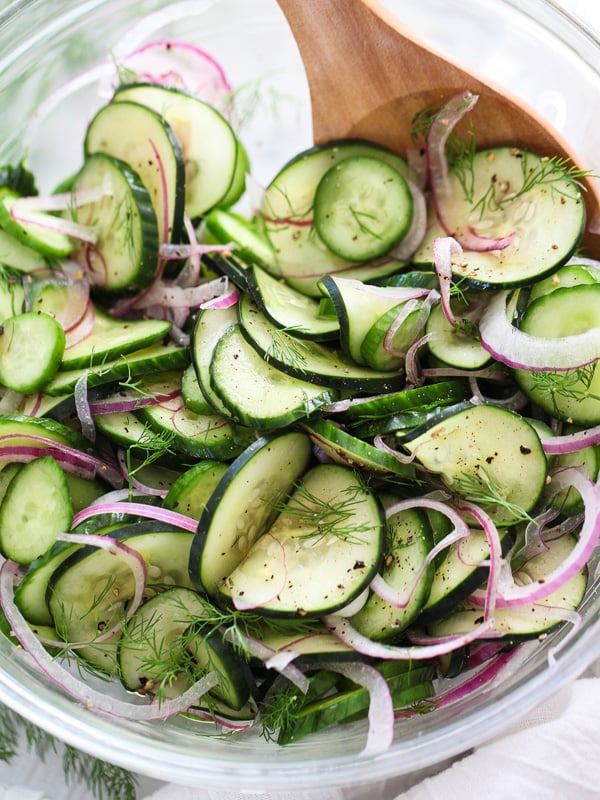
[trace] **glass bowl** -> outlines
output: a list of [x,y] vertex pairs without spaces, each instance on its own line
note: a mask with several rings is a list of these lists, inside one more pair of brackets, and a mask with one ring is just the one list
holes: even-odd
[[[200,0],[171,3],[162,0],[13,0],[0,14],[0,163],[16,162],[25,155],[42,188],[50,189],[80,164],[84,127],[94,109],[106,100],[106,79],[114,60],[148,41],[169,37],[197,43],[221,63],[249,116],[240,132],[250,154],[253,176],[262,185],[285,160],[311,144],[310,108],[302,64],[284,18],[274,0]],[[392,749],[374,758],[361,757],[366,725],[342,726],[283,748],[264,741],[256,731],[223,737],[201,734],[197,724],[183,718],[161,723],[114,722],[79,705],[38,674],[23,655],[0,635],[0,684],[3,703],[54,735],[103,759],[148,776],[191,786],[252,791],[356,786],[414,772],[455,756],[500,732],[578,675],[600,654],[600,596],[595,585],[584,602],[582,629],[557,650],[567,629],[526,646],[510,669],[476,695],[398,724]],[[600,44],[592,34],[552,3],[538,0],[386,0],[391,9],[438,47],[509,87],[563,133],[586,167],[600,173],[600,128],[597,124]]]

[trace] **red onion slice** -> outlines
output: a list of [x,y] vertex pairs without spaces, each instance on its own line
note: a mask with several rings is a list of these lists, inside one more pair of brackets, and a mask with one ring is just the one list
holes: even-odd
[[198,521],[186,515],[157,506],[153,506],[145,503],[127,502],[125,503],[97,503],[82,510],[74,516],[72,524],[73,528],[90,518],[103,514],[129,514],[155,520],[176,526],[188,531],[195,533],[198,526]]
[[[512,607],[535,603],[545,600],[585,566],[588,562],[600,536],[600,485],[590,480],[580,467],[569,467],[555,474],[550,485],[551,492],[555,493],[572,486],[580,493],[584,506],[584,519],[576,543],[566,559],[542,580],[534,581],[525,585],[517,585],[508,569],[503,570],[498,582],[496,601],[496,607]],[[477,590],[471,597],[472,601],[482,605],[486,602],[484,590]]]
[[469,225],[465,225],[465,220],[456,218],[455,208],[460,205],[456,201],[449,175],[446,148],[447,141],[452,131],[460,121],[476,104],[478,96],[466,91],[452,98],[436,115],[430,127],[427,139],[428,172],[433,205],[439,222],[448,235],[454,237],[465,249],[475,251],[487,251],[504,249],[514,241],[514,233],[500,237],[489,237],[480,235]]
[[480,319],[479,330],[481,344],[493,357],[512,368],[539,371],[561,371],[579,368],[598,360],[600,352],[600,327],[594,327],[582,333],[558,338],[538,338],[514,327],[508,318],[513,306],[510,291],[499,291],[492,296]]
[[335,662],[327,664],[327,668],[342,675],[368,691],[370,700],[368,714],[368,721],[369,725],[366,743],[361,755],[365,757],[372,757],[388,750],[392,743],[394,732],[394,712],[393,701],[389,687],[385,679],[375,667],[360,662],[352,663]]

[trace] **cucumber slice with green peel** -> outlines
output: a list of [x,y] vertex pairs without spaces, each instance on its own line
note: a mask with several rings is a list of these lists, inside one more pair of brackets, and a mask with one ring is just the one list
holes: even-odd
[[210,364],[211,387],[227,410],[227,416],[237,424],[258,430],[272,430],[284,427],[312,415],[319,408],[339,398],[336,389],[308,382],[288,374],[268,363],[245,338],[237,324],[226,330],[215,347]]
[[[514,370],[515,377],[520,387],[532,402],[557,418],[584,426],[597,424],[600,413],[600,359],[578,369],[562,371],[536,371]],[[600,282],[561,288],[539,297],[528,306],[521,321],[521,329],[530,335],[551,340],[578,334],[600,326]]]
[[58,534],[70,528],[73,512],[69,489],[63,470],[51,456],[44,456],[25,464],[11,480],[0,506],[0,551],[5,557],[22,564],[28,564],[48,551],[56,541]]
[[100,363],[92,368],[84,367],[78,369],[60,370],[43,388],[45,393],[51,396],[63,396],[72,391],[80,378],[85,374],[87,381],[88,389],[107,385],[153,373],[186,367],[190,361],[189,349],[173,343],[159,343],[128,353],[126,358],[120,357]]
[[0,442],[8,445],[45,448],[44,442],[37,441],[41,438],[50,440],[54,442],[85,451],[89,448],[89,441],[74,429],[65,424],[46,417],[33,417],[21,414],[2,414],[0,418]]
[[264,620],[267,624],[260,630],[259,637],[261,642],[278,653],[289,652],[296,654],[295,663],[300,665],[304,662],[312,665],[328,661],[351,661],[362,660],[363,656],[328,631],[320,623],[315,622],[310,631],[301,633],[297,631],[288,633],[278,628],[274,629],[268,627],[268,620]]
[[366,588],[381,564],[385,522],[381,506],[375,495],[364,487],[359,477],[353,470],[334,464],[321,464],[313,468],[300,479],[290,497],[280,508],[280,514],[264,534],[255,539],[242,561],[230,572],[220,590],[221,594],[235,604],[264,615],[298,618],[317,618],[346,606]]
[[[239,182],[239,177],[236,173],[237,158],[239,153],[237,139],[230,124],[214,107],[197,97],[181,90],[155,83],[126,84],[118,88],[113,97],[114,105],[122,102],[137,103],[152,109],[169,125],[177,138],[185,163],[185,197],[186,211],[192,219],[200,217],[227,197],[235,177]],[[234,190],[239,192],[239,183]]]
[[386,371],[380,371],[358,365],[344,353],[334,350],[325,344],[307,339],[301,339],[272,324],[258,308],[248,293],[243,293],[238,304],[238,314],[241,332],[251,345],[267,363],[287,374],[310,383],[344,389],[359,391],[385,391],[404,385],[403,374],[392,375]]
[[405,179],[395,168],[385,161],[371,156],[352,156],[344,159],[328,169],[319,182],[315,191],[313,212],[315,229],[326,246],[337,255],[350,261],[363,261],[376,258],[384,254],[401,241],[410,226],[413,210],[412,195]]
[[463,400],[467,400],[471,395],[466,382],[462,380],[448,380],[441,382],[373,397],[358,398],[351,402],[343,413],[344,424],[351,426],[371,420],[384,418],[398,413],[414,411],[435,410],[443,406],[451,405]]
[[[376,593],[371,593],[362,609],[349,620],[353,627],[363,635],[375,641],[392,641],[401,637],[404,631],[418,615],[429,595],[435,569],[432,562],[427,563],[427,557],[434,544],[433,533],[426,514],[418,509],[409,509],[387,516],[383,563],[380,573],[386,583],[403,594],[405,601],[404,606],[395,606],[382,599]],[[389,506],[394,501],[391,497],[385,498],[384,505]]]
[[185,199],[185,171],[183,153],[173,130],[161,115],[149,108],[138,103],[122,101],[110,103],[102,107],[91,121],[86,132],[84,150],[86,157],[98,152],[104,153],[124,161],[136,173],[151,197],[158,227],[158,243],[179,242],[182,230]]
[[21,464],[13,462],[4,463],[0,469],[0,505],[5,495],[9,485],[12,479],[21,468]]
[[0,384],[16,392],[29,393],[39,390],[57,373],[64,356],[66,338],[62,326],[54,319],[46,314],[35,312],[26,312],[4,320],[0,328]]
[[246,554],[255,540],[270,528],[277,515],[277,508],[289,494],[295,482],[308,468],[311,455],[311,440],[302,433],[291,431],[276,436],[259,438],[233,461],[213,491],[200,518],[190,557],[190,574],[193,580],[211,596],[216,596],[219,587]]
[[379,473],[387,473],[405,479],[414,479],[415,475],[414,466],[403,463],[390,454],[362,440],[342,429],[327,419],[321,418],[303,424],[304,429],[318,448],[335,462],[352,467],[358,470]]
[[366,284],[358,280],[331,275],[324,278],[319,284],[322,292],[330,298],[333,304],[338,318],[340,330],[340,340],[342,348],[357,364],[368,365],[361,351],[365,338],[384,314],[397,307],[400,302],[404,302],[403,294],[406,290],[393,287],[381,287]]
[[[118,674],[118,643],[122,633],[120,629],[105,641],[96,641],[101,632],[125,619],[127,605],[134,595],[135,583],[130,567],[107,550],[86,545],[71,554],[59,564],[49,579],[46,596],[49,610],[59,635],[68,643],[81,643],[77,650],[79,655],[94,666],[110,674]],[[124,526],[119,529],[109,531],[109,535],[118,539],[140,554],[146,564],[148,594],[162,591],[166,588],[176,586],[191,588],[187,568],[193,534],[151,521]]]
[[207,503],[227,469],[228,465],[224,462],[207,459],[187,469],[172,485],[163,502],[165,507],[194,518],[199,519],[203,512]]
[[[427,346],[431,354],[442,363],[461,369],[481,369],[490,363],[492,359],[490,355],[482,346],[479,339],[476,326],[477,320],[467,316],[466,324],[457,319],[459,327],[453,327],[447,320],[440,303],[432,308],[428,318],[425,331],[428,336]],[[452,299],[451,304],[453,312],[459,317],[469,314],[469,310],[474,308],[476,304],[482,305],[484,301],[477,292],[478,297],[467,296],[468,301],[467,305],[463,299]]]
[[232,424],[230,419],[214,413],[208,414],[197,414],[184,406],[179,399],[178,400],[145,407],[136,412],[139,419],[153,432],[167,440],[172,451],[188,458],[199,459],[207,458],[221,460],[228,460],[237,456],[249,444],[249,437],[246,431],[239,430]]
[[[546,277],[567,261],[576,250],[584,230],[585,208],[581,190],[576,181],[556,160],[541,157],[530,152],[512,147],[500,147],[477,151],[468,165],[470,178],[468,192],[464,177],[464,164],[450,169],[449,176],[453,201],[452,215],[487,237],[515,235],[513,243],[503,249],[487,252],[465,251],[452,267],[454,275],[482,288],[508,288],[526,285]],[[433,264],[431,244],[436,237],[448,235],[432,214],[426,237],[413,257],[414,263]]]
[[405,356],[411,345],[419,339],[423,332],[428,314],[423,312],[423,302],[415,298],[391,308],[375,321],[366,334],[360,346],[360,354],[362,361],[373,369],[390,371],[403,369],[405,361]]
[[[489,558],[489,542],[484,532],[476,528],[472,528],[470,534],[440,553],[440,560],[435,562],[435,570],[431,581],[429,593],[417,619],[417,624],[425,624],[444,617],[465,600],[468,596],[485,582],[489,573],[489,568],[481,564]],[[515,530],[510,527],[501,527],[499,533],[503,555],[506,555],[515,542]]]
[[217,242],[224,244],[234,243],[235,247],[235,253],[241,260],[250,264],[258,264],[270,270],[276,270],[277,256],[269,240],[257,225],[238,214],[228,210],[217,208],[208,213],[204,221],[208,231],[213,235]]
[[214,409],[206,399],[200,388],[194,366],[191,363],[183,372],[181,378],[181,389],[183,401],[187,408],[196,413],[203,414],[210,414],[214,412]]
[[[364,719],[370,704],[370,695],[368,690],[334,672],[329,671],[325,668],[311,675],[309,688],[305,697],[299,696],[292,706],[293,711],[279,727],[277,741],[279,745],[288,745],[316,732],[341,724],[346,724],[357,720]],[[403,708],[412,708],[434,696],[433,669],[420,667],[412,672],[401,671],[391,676],[384,675],[388,684],[394,709],[398,711]],[[264,724],[268,724],[269,716],[269,705],[267,704],[263,716]],[[381,662],[374,666],[382,673],[389,662]]]
[[547,473],[547,461],[537,432],[531,424],[517,413],[493,404],[468,404],[442,409],[438,419],[427,424],[425,431],[418,429],[402,438],[402,444],[427,470],[439,475],[444,484],[463,498],[479,504],[490,516],[497,525],[511,525],[526,518],[540,496],[545,485]]
[[43,270],[48,267],[48,263],[46,259],[43,255],[4,230],[0,229],[0,264],[24,273],[29,273]]
[[[324,174],[332,167],[348,157],[370,156],[387,162],[403,176],[409,176],[409,171],[406,162],[401,156],[372,143],[358,140],[344,140],[312,148],[297,155],[282,167],[266,189],[259,216],[263,219],[266,233],[277,254],[277,265],[272,274],[282,277],[291,285],[306,294],[319,297],[318,282],[323,276],[352,269],[357,263],[335,255],[323,242],[316,231],[313,222],[313,208],[316,188]],[[351,277],[364,278],[375,278],[400,270],[402,262],[390,260],[378,265],[370,264],[365,273],[361,271]]]
[[247,286],[257,306],[272,324],[298,338],[319,341],[335,340],[339,335],[339,324],[336,316],[323,316],[320,311],[320,301],[301,293],[254,264],[248,272]]
[[596,284],[600,283],[600,267],[589,264],[585,264],[569,263],[558,270],[549,277],[534,283],[531,288],[529,295],[529,303],[531,303],[539,297],[554,291],[560,288],[567,288],[572,286]]
[[191,356],[200,390],[215,411],[221,414],[228,414],[228,410],[211,385],[210,366],[214,350],[217,344],[228,329],[237,323],[237,310],[233,307],[222,309],[204,309],[198,315],[192,336],[191,345]]
[[170,322],[157,319],[125,320],[115,319],[96,307],[93,331],[81,341],[68,348],[62,358],[61,367],[62,371],[88,367],[102,366],[106,361],[123,356],[149,346],[163,339],[168,333],[171,327]]
[[228,209],[240,200],[246,189],[246,178],[250,171],[251,166],[249,156],[247,151],[240,139],[236,137],[236,160],[235,169],[231,184],[224,197],[222,197],[218,204],[221,208]]
[[57,259],[69,257],[75,248],[75,242],[73,238],[59,230],[56,230],[57,224],[52,214],[40,211],[31,211],[24,206],[28,199],[9,192],[0,197],[0,226],[4,231],[23,245],[45,258]]
[[137,176],[126,163],[103,153],[96,153],[87,157],[81,170],[75,178],[72,187],[74,193],[82,189],[102,188],[105,193],[96,201],[74,206],[68,213],[68,217],[78,223],[92,227],[96,234],[96,240],[93,245],[81,243],[76,247],[74,258],[93,274],[95,286],[109,292],[139,290],[148,286],[154,277],[158,264],[158,228],[156,214],[148,191]]
[[[564,622],[566,614],[577,609],[583,600],[588,581],[588,568],[583,568],[566,581],[558,590],[542,600],[515,607],[496,607],[494,611],[494,631],[498,631],[512,642],[535,638],[542,636]],[[545,552],[531,558],[524,564],[514,566],[514,574],[516,582],[529,583],[542,581],[567,558],[576,543],[576,538],[570,534],[547,542]],[[428,627],[428,633],[434,636],[450,636],[468,633],[481,622],[482,608],[464,604],[444,618],[432,623]]]
[[[190,588],[173,587],[151,598],[141,605],[128,622],[119,649],[119,663],[121,679],[128,690],[154,695],[160,698],[177,696],[188,688],[206,672],[214,670],[219,674],[219,683],[210,691],[234,708],[240,708],[249,700],[251,684],[250,674],[246,664],[218,632],[203,632],[202,621],[209,615],[209,603]],[[179,652],[179,659],[173,654]]]

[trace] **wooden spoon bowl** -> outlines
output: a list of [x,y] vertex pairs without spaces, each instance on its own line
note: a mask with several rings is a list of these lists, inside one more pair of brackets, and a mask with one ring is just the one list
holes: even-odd
[[[566,158],[582,169],[586,168],[558,132],[519,99],[430,48],[378,0],[278,0],[295,38],[304,64],[310,91],[314,140],[316,144],[344,138],[361,138],[376,142],[402,153],[415,146],[411,134],[415,115],[428,109],[438,108],[456,94],[468,90],[480,97],[476,106],[457,128],[458,134],[473,128],[478,148],[508,144],[550,157]],[[588,221],[600,215],[600,194],[595,178],[584,178]],[[584,241],[588,257],[600,258],[600,236],[587,233]]]

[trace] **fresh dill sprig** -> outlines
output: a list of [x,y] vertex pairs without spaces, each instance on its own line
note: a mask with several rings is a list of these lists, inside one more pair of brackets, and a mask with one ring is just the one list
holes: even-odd
[[584,170],[571,163],[569,157],[542,157],[532,168],[527,153],[518,151],[521,173],[521,185],[515,188],[505,186],[503,180],[492,180],[484,193],[473,205],[473,212],[479,211],[480,219],[487,212],[493,212],[501,210],[507,205],[526,194],[536,187],[543,186],[547,187],[552,195],[564,200],[576,200],[580,197],[574,187],[584,188],[581,180],[593,174],[588,170]]
[[597,364],[593,363],[572,370],[558,371],[533,371],[529,373],[536,392],[552,401],[555,416],[560,417],[561,413],[556,399],[561,398],[581,402],[588,399],[600,400],[599,396],[590,391],[595,375]]
[[506,510],[515,521],[522,521],[533,522],[533,518],[519,505],[508,500],[502,492],[500,487],[484,467],[480,466],[472,472],[463,472],[454,482],[453,489],[460,495],[466,499],[481,506],[485,510],[493,512],[500,508]]
[[303,483],[297,483],[290,500],[273,502],[274,509],[294,521],[298,528],[305,531],[296,538],[303,540],[311,539],[318,542],[325,537],[334,537],[352,544],[362,544],[374,528],[368,523],[357,524],[355,520],[355,507],[362,502],[364,494],[363,486],[350,486],[343,489],[339,499],[328,501],[316,495]]
[[305,347],[302,342],[290,335],[287,331],[294,328],[283,329],[274,328],[272,335],[271,342],[265,353],[265,361],[275,360],[293,367],[301,372],[306,372],[307,359],[303,351]]
[[96,800],[136,800],[137,790],[135,778],[123,768],[101,761],[57,740],[52,736],[0,704],[0,760],[9,763],[18,755],[20,742],[23,739],[28,749],[34,751],[37,758],[43,762],[50,754],[62,755],[62,763],[65,780],[68,785],[79,783],[86,786]]
[[[131,480],[139,472],[157,461],[168,454],[174,455],[173,442],[176,436],[176,430],[156,432],[146,426],[136,444],[127,448],[125,454],[127,473],[131,489]],[[144,452],[144,456],[141,461],[134,464],[132,461],[140,456],[140,451]]]
[[270,695],[261,712],[260,718],[262,729],[262,735],[266,741],[277,742],[279,734],[290,729],[305,700],[301,692],[293,684],[289,683]]

